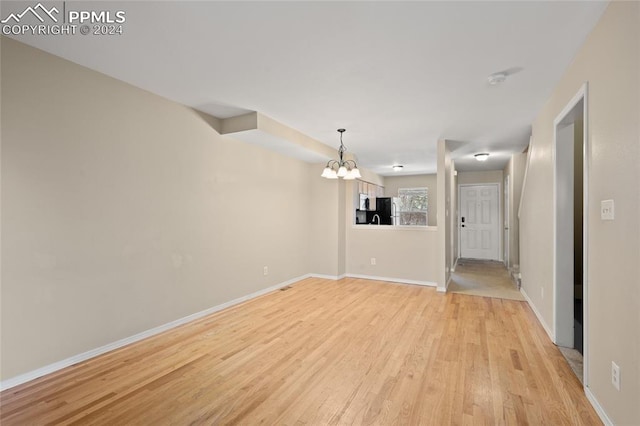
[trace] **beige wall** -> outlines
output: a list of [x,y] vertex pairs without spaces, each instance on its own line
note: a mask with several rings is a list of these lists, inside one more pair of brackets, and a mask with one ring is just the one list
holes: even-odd
[[[391,280],[398,280],[413,281],[424,284],[435,285],[437,280],[437,228],[426,228],[422,230],[381,228],[373,229],[376,225],[369,226],[353,225],[347,231],[347,274],[381,278]],[[371,265],[371,258],[376,258],[376,265]]]
[[[350,207],[345,209],[345,262],[346,275],[356,275],[434,284],[437,279],[437,260],[438,253],[436,228],[431,227],[420,229],[406,228],[402,229],[381,225],[353,225],[353,200],[357,193],[356,184],[345,184],[345,205]],[[365,180],[382,184],[381,178],[373,175],[365,175]],[[371,257],[376,258],[376,265],[371,265]]]
[[[334,276],[352,274],[426,283],[436,282],[436,229],[391,231],[353,229],[352,184],[319,178],[322,164],[308,164],[219,134],[222,121],[9,39],[2,39],[2,310],[1,315],[2,381],[31,371],[309,273]],[[384,178],[362,169],[363,179],[383,186]],[[377,265],[371,268],[370,257],[377,257]],[[269,275],[263,276],[263,266],[269,267]]]
[[449,171],[449,197],[448,201],[449,207],[449,220],[450,222],[448,231],[449,244],[448,249],[450,253],[449,269],[452,273],[457,263],[458,257],[458,231],[457,227],[458,223],[458,216],[457,173],[455,167],[455,163],[452,159]]
[[511,177],[512,194],[511,225],[515,231],[511,233],[510,253],[511,259],[511,265],[520,265],[519,257],[520,224],[518,214],[523,186],[526,167],[527,157],[526,153],[514,154],[511,159],[512,169],[512,179]]
[[504,179],[509,175],[509,218],[507,218],[509,230],[509,250],[507,264],[509,268],[519,267],[519,225],[518,212],[525,168],[526,164],[526,154],[521,153],[519,154],[512,154],[508,163],[503,172]]
[[[512,268],[513,263],[512,256],[512,235],[515,227],[513,223],[513,207],[514,189],[512,172],[514,155],[512,155],[509,161],[503,170],[503,202],[507,202],[504,198],[504,192],[507,191],[509,195],[508,197],[509,207],[509,217],[504,217],[505,227],[509,226],[509,252],[506,259],[503,259],[507,268]],[[509,184],[508,188],[504,189],[504,184],[507,178],[509,178]],[[503,241],[506,239],[503,232]],[[503,212],[504,210],[504,203],[503,205]],[[503,246],[503,253],[505,250]]]
[[[2,379],[6,379],[302,275],[309,272],[310,165],[218,134],[201,114],[183,106],[11,40],[2,37],[2,310],[1,315]],[[317,267],[333,272],[335,260]],[[263,266],[269,266],[269,276],[263,276]]]
[[503,179],[503,170],[492,170],[491,171],[469,172],[458,172],[458,184],[477,184],[494,183],[498,183],[502,185]]
[[[338,276],[340,277],[346,274],[347,268],[347,241],[346,237],[347,229],[353,224],[354,220],[353,215],[352,202],[347,202],[347,189],[355,189],[351,182],[341,180],[338,184],[338,268]],[[347,211],[351,212],[351,217],[349,218],[343,213]],[[367,172],[363,170],[362,173],[366,176]]]
[[342,213],[340,209],[340,202],[339,185],[344,185],[344,181],[325,179],[319,176],[325,164],[320,164],[309,168],[309,184],[311,197],[309,206],[307,206],[308,215],[309,239],[311,243],[309,247],[309,267],[311,273],[336,277],[342,274],[340,264],[341,260],[340,251],[340,244],[344,242],[344,235],[340,233],[338,221]]
[[[639,127],[640,109],[640,2],[612,2],[562,78],[533,124],[532,149],[520,219],[521,231],[520,252],[523,288],[547,325],[553,328],[553,195],[554,175],[552,155],[553,121],[578,91],[584,82],[588,82],[588,139],[590,155],[588,177],[588,271],[586,291],[588,295],[588,379],[589,390],[614,424],[640,424],[640,285],[640,186],[640,131]],[[599,212],[600,200],[615,199],[615,221],[601,221]],[[621,367],[621,390],[617,391],[611,384],[611,364],[613,360]]]
[[438,171],[437,176],[438,198],[438,223],[442,224],[438,227],[438,261],[437,265],[438,287],[438,291],[446,291],[451,273],[454,260],[452,251],[453,243],[452,238],[453,234],[451,229],[454,209],[452,209],[451,199],[455,196],[452,192],[452,188],[454,169],[447,140],[438,140]]
[[426,174],[424,175],[396,176],[390,176],[384,177],[384,189],[386,197],[398,197],[398,189],[403,188],[428,187],[428,226],[437,226],[437,174]]

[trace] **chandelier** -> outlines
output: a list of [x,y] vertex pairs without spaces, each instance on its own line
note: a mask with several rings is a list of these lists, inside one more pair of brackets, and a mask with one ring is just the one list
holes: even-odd
[[329,179],[333,179],[342,178],[346,180],[353,180],[362,177],[358,169],[355,161],[351,160],[344,160],[343,156],[346,151],[346,148],[343,143],[342,138],[343,133],[347,130],[344,129],[340,129],[336,130],[340,133],[340,147],[338,151],[339,156],[339,160],[330,160],[320,176]]

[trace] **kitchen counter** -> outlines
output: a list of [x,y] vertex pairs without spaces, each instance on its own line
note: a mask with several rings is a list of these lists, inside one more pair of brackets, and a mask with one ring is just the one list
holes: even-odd
[[388,225],[366,224],[353,224],[351,229],[372,230],[386,230],[409,231],[437,231],[437,226],[420,226],[398,225]]

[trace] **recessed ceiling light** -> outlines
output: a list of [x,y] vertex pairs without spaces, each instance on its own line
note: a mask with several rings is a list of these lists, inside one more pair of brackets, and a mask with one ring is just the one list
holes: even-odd
[[493,86],[502,83],[506,80],[507,76],[507,74],[503,72],[498,72],[488,76],[488,83]]
[[399,172],[397,171],[402,171],[403,169],[403,165],[393,165],[392,167],[394,171]]
[[487,153],[478,153],[473,156],[479,161],[483,161],[482,162],[487,160],[489,156],[489,154]]

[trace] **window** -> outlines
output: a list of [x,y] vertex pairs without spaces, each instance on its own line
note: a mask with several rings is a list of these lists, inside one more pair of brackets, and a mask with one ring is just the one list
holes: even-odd
[[399,225],[410,226],[427,226],[428,222],[428,190],[425,186],[424,188],[410,188],[406,189],[402,188],[398,189],[399,204],[398,209]]

